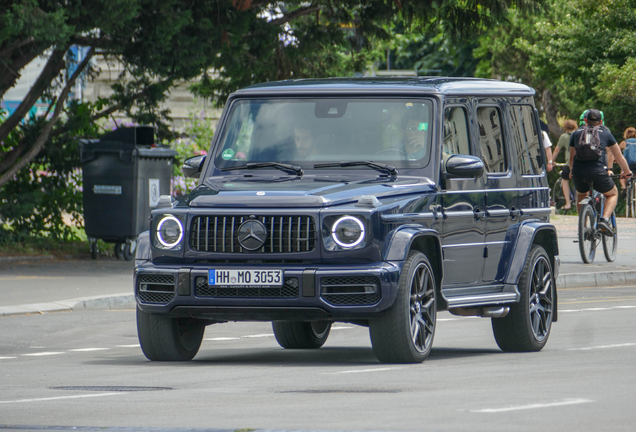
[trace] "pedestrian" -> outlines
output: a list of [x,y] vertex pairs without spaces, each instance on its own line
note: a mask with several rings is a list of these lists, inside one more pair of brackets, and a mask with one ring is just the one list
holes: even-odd
[[616,206],[618,197],[617,189],[607,170],[605,156],[607,148],[622,168],[621,177],[631,177],[632,173],[616,142],[615,138],[608,129],[604,127],[602,113],[594,109],[589,109],[585,121],[585,125],[572,133],[570,141],[570,153],[569,164],[572,178],[577,192],[577,211],[580,211],[580,202],[590,191],[590,183],[593,183],[593,188],[605,196],[605,204],[602,217],[598,223],[598,227],[602,234],[608,236],[614,236],[609,220]]
[[550,172],[553,168],[553,160],[551,148],[552,144],[549,137],[548,130],[548,125],[540,119],[540,124],[542,132],[543,144],[545,151],[546,158],[547,164],[547,171]]
[[571,210],[571,197],[569,180],[570,178],[570,168],[568,164],[568,153],[567,149],[569,146],[571,135],[577,128],[576,120],[568,119],[564,121],[563,127],[565,132],[560,136],[555,149],[552,155],[552,165],[554,165],[561,150],[563,151],[564,157],[564,161],[566,164],[560,174],[562,179],[561,186],[566,201],[563,210]]
[[[636,128],[632,127],[628,127],[624,132],[624,140],[618,145],[623,152],[623,156],[626,160],[631,171],[636,170]],[[626,193],[626,180],[622,178],[620,179],[621,189],[621,197],[625,197]],[[608,167],[613,167],[613,157],[609,154],[608,161]]]

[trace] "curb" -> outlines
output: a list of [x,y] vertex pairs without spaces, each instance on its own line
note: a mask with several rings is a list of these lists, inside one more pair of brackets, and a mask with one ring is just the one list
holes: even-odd
[[5,263],[19,262],[36,261],[47,261],[47,260],[51,261],[57,259],[52,255],[45,255],[41,256],[18,256],[0,257],[0,264]]
[[557,279],[557,287],[562,288],[592,287],[603,286],[630,285],[636,285],[636,270],[627,270],[624,271],[588,273],[560,274]]
[[73,299],[49,303],[38,303],[0,307],[0,317],[20,315],[41,314],[56,312],[68,312],[91,309],[110,310],[126,308],[132,308],[135,304],[134,294],[123,293],[106,296],[98,296]]

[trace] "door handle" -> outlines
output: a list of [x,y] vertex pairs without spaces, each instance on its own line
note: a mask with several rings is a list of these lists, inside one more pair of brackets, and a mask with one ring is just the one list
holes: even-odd
[[482,219],[486,217],[486,212],[484,211],[480,211],[479,208],[475,208],[474,211],[474,216],[475,220],[480,221],[478,220]]
[[431,211],[436,219],[442,218],[446,219],[446,215],[444,214],[442,205],[431,205],[430,207]]
[[520,216],[522,212],[520,210],[513,208],[511,209],[510,210],[510,216],[513,220]]

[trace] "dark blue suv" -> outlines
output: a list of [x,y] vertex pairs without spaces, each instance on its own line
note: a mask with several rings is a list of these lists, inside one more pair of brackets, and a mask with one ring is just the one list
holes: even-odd
[[191,194],[175,199],[165,195],[152,213],[150,230],[139,237],[135,273],[138,335],[144,354],[153,361],[190,361],[198,352],[206,325],[231,321],[271,321],[278,344],[287,349],[317,349],[325,343],[333,321],[369,326],[374,353],[382,363],[421,363],[430,353],[435,332],[437,311],[447,310],[456,315],[490,317],[497,345],[504,351],[541,351],[557,316],[558,245],[555,227],[549,223],[550,201],[538,114],[533,103],[534,90],[524,85],[491,80],[425,77],[402,79],[349,79],[295,80],[263,84],[237,91],[228,100],[207,158],[203,155],[186,160],[183,173],[200,180]]

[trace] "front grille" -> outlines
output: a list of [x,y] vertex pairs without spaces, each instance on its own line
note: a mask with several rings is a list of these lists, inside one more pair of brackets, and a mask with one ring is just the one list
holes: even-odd
[[352,305],[372,305],[378,303],[381,298],[380,282],[378,278],[371,276],[345,276],[343,277],[326,277],[322,278],[320,283],[321,289],[321,297],[328,303],[335,306]]
[[138,277],[138,297],[142,303],[165,304],[169,303],[175,297],[175,279],[174,275],[168,274],[140,274]]
[[195,279],[196,289],[196,296],[201,297],[214,297],[269,298],[296,298],[299,294],[299,283],[297,278],[285,278],[284,283],[281,287],[269,288],[219,288],[208,285],[207,277],[198,277]]
[[316,246],[316,231],[314,219],[309,216],[259,216],[255,218],[264,224],[267,230],[267,239],[262,247],[254,251],[244,250],[238,242],[238,229],[242,223],[251,217],[245,216],[197,216],[192,221],[189,240],[191,250],[204,252],[237,253],[249,252],[256,253],[282,253],[309,252],[314,250]]

